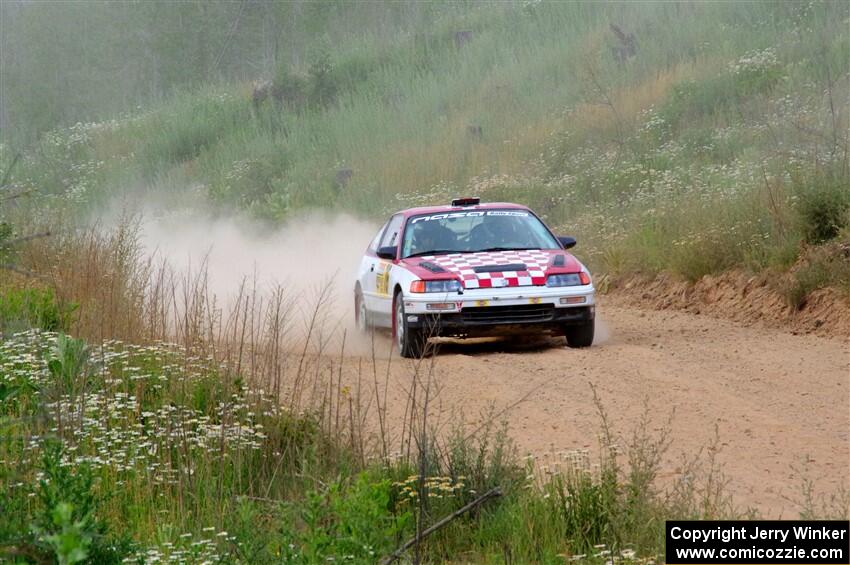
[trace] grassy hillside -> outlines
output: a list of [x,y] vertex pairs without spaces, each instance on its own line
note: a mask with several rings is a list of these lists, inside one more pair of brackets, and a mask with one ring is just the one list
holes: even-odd
[[[281,63],[271,89],[283,99],[251,104],[251,85],[245,82],[181,92],[152,107],[103,122],[82,123],[44,135],[14,172],[15,183],[94,211],[122,193],[195,202],[199,194],[221,208],[237,207],[277,222],[304,207],[331,207],[375,217],[414,203],[447,201],[454,194],[476,193],[486,199],[509,199],[530,204],[561,230],[580,236],[582,253],[597,271],[612,273],[672,271],[690,279],[728,268],[789,270],[810,245],[848,235],[848,86],[850,47],[847,3],[635,4],[612,5],[528,2],[521,4],[475,5],[440,14],[424,29],[355,33],[337,42],[318,39],[300,65]],[[8,163],[13,150],[6,145],[2,158]],[[634,43],[619,39],[613,25]],[[835,277],[846,284],[846,271]]]

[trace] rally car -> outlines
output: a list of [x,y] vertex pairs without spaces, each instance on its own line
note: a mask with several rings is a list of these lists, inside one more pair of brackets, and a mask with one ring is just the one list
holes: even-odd
[[593,342],[595,313],[594,289],[588,269],[566,250],[577,244],[573,237],[557,237],[528,207],[510,203],[481,203],[478,198],[454,199],[450,206],[414,208],[394,213],[371,241],[360,263],[355,289],[355,317],[358,328],[365,331],[373,327],[391,328],[399,353],[405,357],[420,357],[429,337],[473,337],[542,332],[565,337],[570,347],[588,347]]

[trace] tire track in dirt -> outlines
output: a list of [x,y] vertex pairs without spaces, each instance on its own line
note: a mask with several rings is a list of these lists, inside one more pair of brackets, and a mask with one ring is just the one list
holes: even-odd
[[[474,426],[491,404],[497,411],[516,403],[504,414],[520,452],[536,454],[580,448],[597,449],[600,424],[589,383],[595,384],[613,428],[627,441],[644,411],[644,398],[649,404],[655,428],[664,426],[671,409],[675,408],[671,448],[663,463],[662,478],[676,476],[683,455],[692,456],[710,444],[717,428],[721,445],[719,456],[737,507],[754,507],[767,517],[794,517],[800,509],[787,498],[801,499],[803,476],[812,480],[817,493],[828,495],[850,485],[850,349],[846,340],[793,334],[779,330],[741,326],[726,321],[674,311],[648,311],[604,304],[599,312],[610,336],[590,349],[571,350],[554,341],[520,342],[516,340],[479,343],[443,343],[432,368],[441,389],[433,405],[433,415],[443,420],[462,413],[467,424]],[[394,357],[390,362],[388,409],[390,427],[398,430],[404,417],[405,393],[411,380],[413,362]],[[344,364],[351,375],[359,360],[351,356]],[[379,382],[386,367],[387,359],[378,360]],[[389,342],[384,338],[378,343],[385,351]]]

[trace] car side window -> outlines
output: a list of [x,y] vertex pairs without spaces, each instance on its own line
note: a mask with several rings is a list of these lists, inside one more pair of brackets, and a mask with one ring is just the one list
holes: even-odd
[[403,215],[399,214],[392,217],[389,221],[380,242],[380,247],[395,247],[398,245],[401,227],[403,222]]
[[378,231],[369,245],[369,251],[376,251],[378,247],[380,239],[389,221],[383,225]]

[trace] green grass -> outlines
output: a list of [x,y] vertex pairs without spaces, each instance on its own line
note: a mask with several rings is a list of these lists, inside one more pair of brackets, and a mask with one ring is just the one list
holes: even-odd
[[56,298],[54,293],[50,288],[44,289],[35,287],[29,288],[13,288],[0,289],[0,335],[8,335],[34,327],[50,331],[67,331],[70,327],[76,305],[63,303]]

